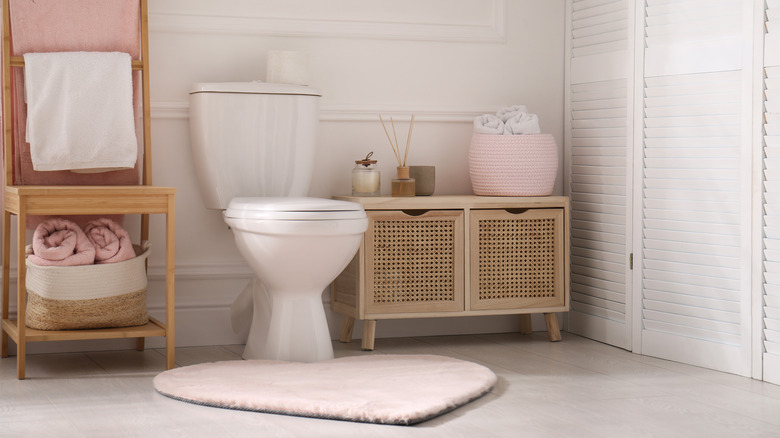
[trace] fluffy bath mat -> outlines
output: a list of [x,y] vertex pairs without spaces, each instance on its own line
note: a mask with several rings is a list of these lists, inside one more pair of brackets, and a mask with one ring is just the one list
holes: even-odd
[[496,375],[489,369],[474,363],[442,356],[428,355],[369,355],[340,358],[312,363],[259,360],[217,362],[188,366],[166,371],[156,376],[153,383],[156,390],[162,394],[178,400],[214,407],[309,417],[387,424],[409,425],[421,422],[450,411],[489,392],[497,381]]

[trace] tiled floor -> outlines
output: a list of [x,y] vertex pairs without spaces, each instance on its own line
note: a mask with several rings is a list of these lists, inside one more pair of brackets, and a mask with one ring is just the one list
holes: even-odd
[[[386,426],[235,411],[198,406],[169,399],[154,392],[151,379],[165,367],[162,350],[28,355],[27,380],[17,381],[14,358],[0,359],[0,437],[288,437],[690,437],[780,437],[780,386],[634,354],[563,332],[563,342],[547,343],[545,332],[527,336],[513,334],[377,339],[375,353],[400,354],[438,354],[474,361],[490,367],[500,377],[497,386],[490,394],[455,411],[416,426]],[[179,366],[211,361],[239,359],[241,346],[177,348],[177,362]],[[349,344],[334,343],[337,356],[373,353],[360,351],[359,340]]]

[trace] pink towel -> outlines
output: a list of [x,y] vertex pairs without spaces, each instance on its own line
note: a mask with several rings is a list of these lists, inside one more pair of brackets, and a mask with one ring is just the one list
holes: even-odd
[[95,260],[95,248],[80,227],[73,222],[62,218],[55,218],[44,221],[37,226],[34,232],[32,244],[32,254],[27,256],[32,263],[43,266],[72,266],[93,264]]
[[113,221],[107,218],[101,218],[90,222],[85,225],[84,230],[86,236],[95,248],[95,263],[101,264],[106,263],[114,263],[134,258],[136,255],[131,242],[129,235],[126,230]]
[[[81,51],[104,52],[117,51],[129,53],[134,60],[140,57],[139,0],[10,0],[12,40],[12,56],[20,56],[29,52],[48,52]],[[142,144],[142,123],[140,105],[140,72],[134,72],[134,94],[136,133],[139,141],[138,160],[134,169],[101,173],[83,174],[65,171],[38,172],[33,170],[29,143],[25,142],[26,130],[26,106],[23,100],[24,77],[22,68],[12,68],[11,102],[14,107],[13,134],[14,139],[12,147],[13,179],[15,185],[139,185],[143,151]],[[27,226],[31,228],[46,217],[28,217]],[[114,215],[113,220],[121,221],[124,216]],[[92,216],[80,222],[96,218]]]

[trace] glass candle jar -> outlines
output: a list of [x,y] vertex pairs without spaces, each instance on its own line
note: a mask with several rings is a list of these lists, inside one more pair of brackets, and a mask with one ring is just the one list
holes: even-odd
[[369,153],[365,159],[355,161],[355,166],[352,171],[352,196],[379,196],[380,182],[380,172],[376,167],[377,160],[368,160],[373,153]]

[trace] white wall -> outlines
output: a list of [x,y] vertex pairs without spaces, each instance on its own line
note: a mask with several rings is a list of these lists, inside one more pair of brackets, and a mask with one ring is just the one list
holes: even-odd
[[[151,94],[155,184],[177,187],[176,229],[177,345],[208,344],[239,341],[229,328],[229,306],[249,277],[249,272],[218,212],[202,207],[189,151],[188,90],[196,82],[265,80],[265,55],[268,50],[292,50],[309,52],[311,85],[323,91],[317,164],[310,195],[320,197],[350,193],[349,174],[354,162],[372,150],[383,173],[382,191],[387,193],[395,159],[377,117],[380,113],[405,121],[414,113],[416,120],[409,163],[437,166],[437,194],[471,194],[466,155],[474,117],[520,102],[539,115],[543,132],[552,133],[561,146],[563,129],[564,2],[560,0],[296,0],[156,0],[150,3]],[[516,330],[516,318],[494,317],[403,322],[381,321],[377,328],[378,336],[413,335]],[[162,251],[152,256],[151,308],[162,308]],[[162,222],[154,222],[153,239],[162,241]],[[335,335],[341,316],[328,315]],[[557,180],[556,193],[561,193],[561,178]]]
[[[267,50],[292,50],[309,52],[311,85],[323,91],[317,163],[310,196],[325,197],[350,193],[349,175],[354,162],[372,150],[383,173],[382,192],[389,193],[389,180],[396,164],[378,119],[379,113],[404,121],[414,112],[416,120],[409,163],[437,166],[436,194],[471,194],[467,157],[473,117],[521,102],[538,114],[543,132],[551,133],[563,145],[564,0],[180,0],[156,0],[149,3],[154,184],[176,187],[176,337],[178,346],[241,342],[230,330],[229,306],[251,275],[219,213],[202,207],[190,155],[188,125],[188,89],[195,82],[264,80]],[[481,317],[414,321],[380,321],[376,336],[423,335],[509,331],[518,330],[517,317]],[[153,314],[162,317],[163,277],[163,250],[159,247],[150,259],[150,307]],[[153,218],[152,242],[164,242],[162,218]],[[332,331],[335,337],[342,317],[329,314]],[[562,193],[559,176],[555,194]]]

